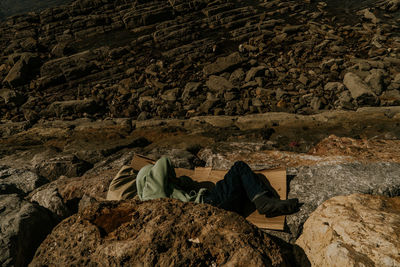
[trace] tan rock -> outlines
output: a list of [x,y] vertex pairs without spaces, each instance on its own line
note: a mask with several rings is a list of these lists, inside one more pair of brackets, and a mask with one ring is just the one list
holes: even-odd
[[185,203],[172,199],[161,199],[142,202],[141,201],[105,202],[95,203],[60,223],[40,246],[30,266],[70,266],[74,265],[103,266],[291,266],[291,252],[285,247],[281,246],[268,235],[235,213],[226,211],[204,204]]
[[207,87],[212,91],[218,92],[219,91],[228,91],[235,87],[233,85],[233,84],[223,77],[219,76],[212,75],[206,83]]
[[400,266],[400,197],[390,198],[379,196],[360,194],[355,194],[347,196],[341,196],[335,197],[325,202],[313,212],[304,225],[303,233],[297,241],[296,244],[303,248],[313,266]]
[[203,68],[205,69],[203,70],[206,75],[217,74],[222,72],[239,64],[243,62],[243,59],[238,52],[236,52],[232,54],[225,57],[221,57],[217,59],[214,63],[209,64]]

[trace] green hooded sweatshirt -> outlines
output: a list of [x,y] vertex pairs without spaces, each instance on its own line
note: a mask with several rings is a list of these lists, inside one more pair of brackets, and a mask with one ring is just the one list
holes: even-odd
[[154,165],[150,164],[140,169],[136,179],[136,184],[138,196],[142,200],[148,200],[160,198],[171,198],[178,199],[184,202],[189,202],[203,203],[203,197],[207,189],[201,188],[198,192],[189,189],[194,187],[195,182],[188,177],[183,176],[183,177],[176,178],[175,171],[171,163],[170,159],[166,157],[161,157]]

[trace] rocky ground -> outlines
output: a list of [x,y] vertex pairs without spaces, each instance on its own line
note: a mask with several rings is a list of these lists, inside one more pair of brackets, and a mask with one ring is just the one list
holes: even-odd
[[[0,203],[2,232],[1,263],[6,266],[27,264],[33,256],[37,247],[41,244],[31,266],[51,265],[60,260],[66,265],[95,264],[104,258],[111,264],[134,264],[139,260],[147,266],[172,264],[167,255],[177,255],[174,261],[177,265],[226,264],[240,264],[249,260],[246,255],[251,255],[255,266],[271,265],[284,266],[306,265],[320,261],[319,246],[327,247],[327,243],[308,245],[295,245],[296,239],[304,234],[303,225],[316,208],[332,197],[354,194],[369,194],[362,197],[373,200],[373,195],[379,195],[397,203],[400,192],[400,164],[399,135],[400,111],[398,107],[384,108],[366,108],[353,112],[345,111],[327,112],[310,116],[281,113],[233,117],[227,116],[196,117],[184,120],[150,120],[112,119],[100,120],[80,119],[72,121],[57,120],[37,123],[31,127],[21,121],[2,125],[3,137],[0,143],[0,178],[1,198]],[[135,152],[156,159],[162,155],[168,155],[177,167],[211,166],[216,169],[227,169],[237,160],[245,160],[254,169],[284,167],[288,170],[289,197],[298,197],[304,204],[299,212],[287,217],[285,231],[267,231],[268,235],[260,237],[260,231],[241,220],[232,219],[232,214],[203,205],[199,206],[166,201],[144,203],[134,202],[107,204],[104,200],[110,182],[123,164],[129,164]],[[361,219],[356,221],[367,227],[380,240],[389,240],[388,246],[393,250],[399,249],[395,229],[389,234],[383,231],[375,232],[370,218],[365,222]],[[186,226],[213,215],[210,219],[220,223],[201,233]],[[380,212],[380,218],[393,222],[395,228],[397,224],[398,207],[384,212],[376,207],[369,212]],[[171,216],[175,211],[188,209],[206,215],[195,220],[191,217]],[[122,219],[119,223],[101,222],[111,226],[100,226],[94,221],[105,216]],[[361,241],[349,239],[347,233],[347,239],[341,242],[357,251]],[[215,233],[210,231],[224,232],[217,243],[209,243],[208,236]],[[157,227],[141,228],[151,222],[153,226],[165,222],[165,228],[158,232]],[[379,261],[380,257],[360,251],[364,258]],[[400,261],[394,253],[387,256],[396,264]],[[153,245],[137,247],[131,246],[138,241]],[[184,238],[172,240],[173,235],[163,235],[169,231]],[[235,250],[235,244],[243,248],[240,253]],[[59,247],[53,240],[64,240]],[[135,258],[131,255],[152,255]],[[334,219],[340,213],[334,210]],[[139,212],[136,218],[132,210]],[[75,251],[83,251],[79,256]]]
[[334,1],[320,2],[304,1],[88,1],[79,0],[71,4],[8,18],[0,24],[0,47],[1,55],[0,76],[3,86],[0,92],[1,119],[16,121],[35,121],[40,118],[129,117],[142,120],[150,118],[186,118],[201,115],[240,115],[273,111],[283,111],[300,114],[312,114],[323,110],[346,109],[354,110],[361,106],[391,106],[400,104],[399,49],[400,45],[398,1],[366,1],[347,6]]
[[[338,265],[399,266],[400,126],[400,1],[206,1],[114,1],[79,0],[70,4],[7,18],[0,23],[0,120],[0,266],[100,265],[189,266],[251,265],[256,266],[333,266]],[[239,216],[207,205],[197,205],[170,200],[106,202],[105,197],[109,183],[122,166],[131,162],[135,152],[156,159],[163,155],[169,156],[177,167],[211,166],[215,169],[228,169],[236,160],[244,160],[254,169],[285,167],[288,174],[288,197],[298,197],[304,204],[299,212],[287,217],[284,231],[262,231]]]

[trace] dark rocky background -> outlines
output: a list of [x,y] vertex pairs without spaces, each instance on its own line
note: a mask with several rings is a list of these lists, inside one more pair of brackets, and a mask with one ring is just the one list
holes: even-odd
[[[353,110],[361,106],[390,106],[399,104],[399,50],[398,7],[395,1],[378,2],[364,1],[360,2],[268,1],[81,1],[67,5],[51,8],[38,12],[11,17],[0,24],[1,39],[0,48],[3,63],[0,67],[0,79],[2,83],[0,109],[2,119],[17,121],[35,121],[39,118],[115,117],[150,118],[185,118],[201,115],[240,115],[273,111],[283,111],[300,114],[313,114],[322,110],[345,109]],[[349,72],[355,74],[344,77]]]
[[16,1],[4,0],[0,0],[0,20],[3,20],[10,16],[16,15],[29,12],[39,12],[44,9],[57,6],[71,3],[73,1],[57,0],[44,0],[36,1],[20,0]]

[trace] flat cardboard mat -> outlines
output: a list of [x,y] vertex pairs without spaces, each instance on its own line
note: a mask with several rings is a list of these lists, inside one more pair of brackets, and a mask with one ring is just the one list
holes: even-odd
[[[179,168],[175,168],[175,170],[177,177],[184,176],[188,176],[198,182],[210,182],[215,183],[224,178],[224,176],[227,172],[227,170],[213,170],[209,167],[198,167],[194,170]],[[260,174],[268,179],[271,185],[277,192],[280,196],[281,199],[286,199],[287,192],[286,175],[286,170],[282,169],[275,169],[273,170],[263,170],[255,171],[255,173]],[[272,218],[267,218],[256,211],[253,211],[245,218],[260,228],[267,229],[280,230],[284,229],[285,216],[279,216]],[[132,161],[131,166],[138,171],[146,165],[155,163],[155,161],[140,155],[135,155]]]

